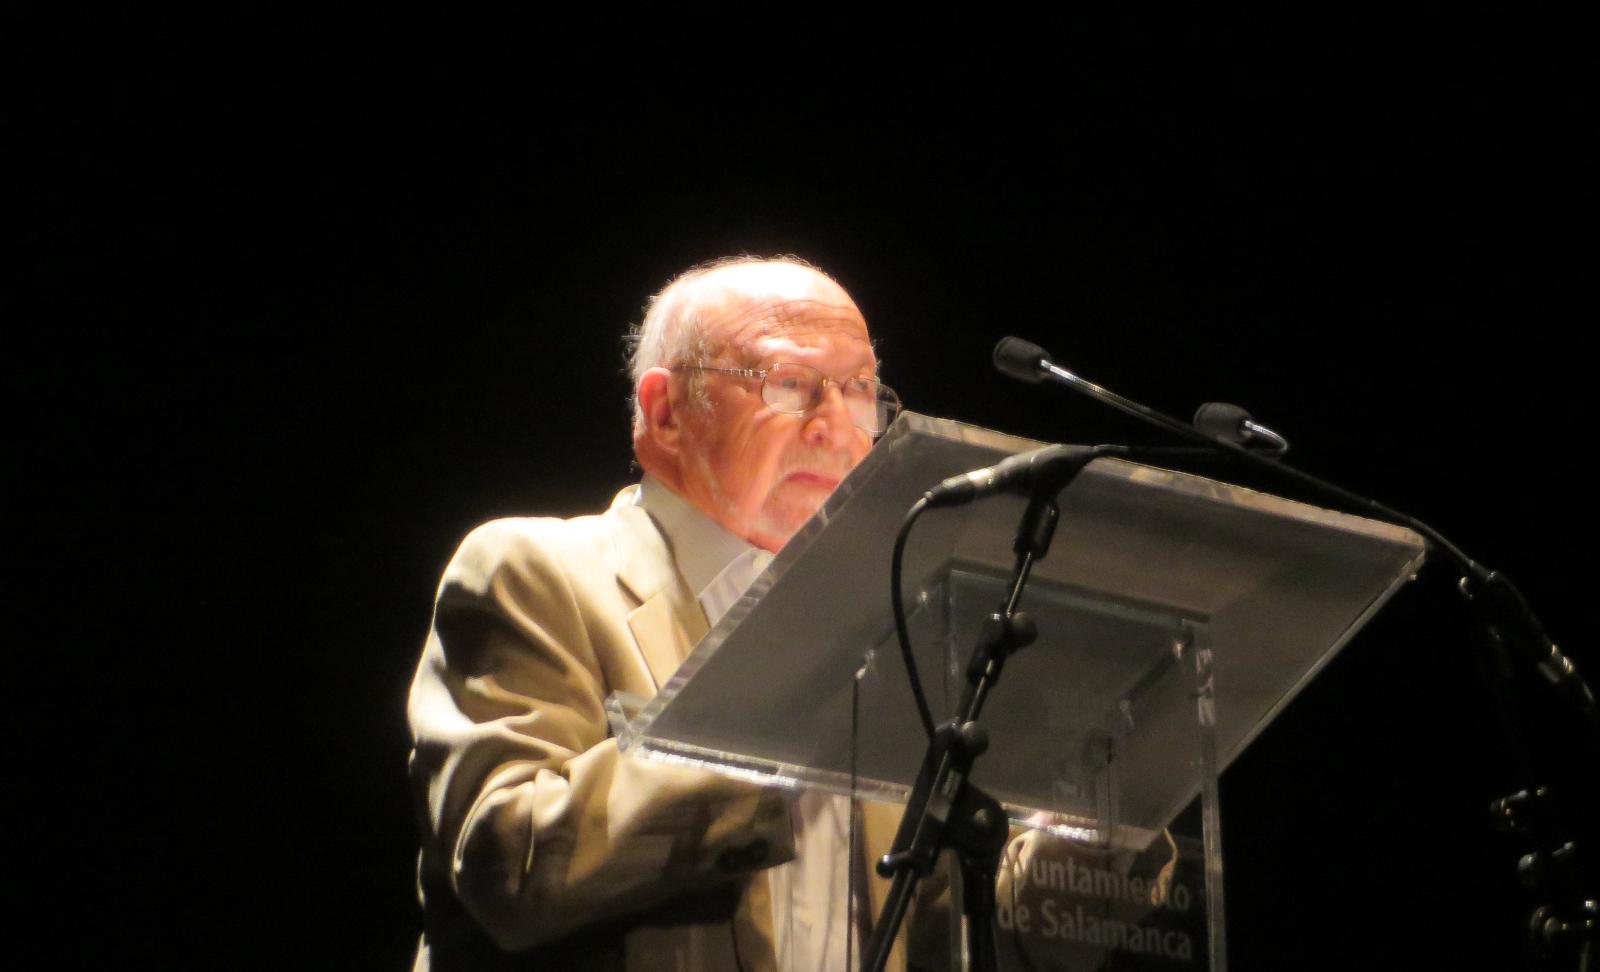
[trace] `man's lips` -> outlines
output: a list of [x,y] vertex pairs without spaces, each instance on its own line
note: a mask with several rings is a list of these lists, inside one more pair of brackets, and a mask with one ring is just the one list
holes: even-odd
[[788,481],[795,482],[801,485],[830,490],[836,488],[841,480],[838,476],[825,473],[806,471],[791,472],[786,478]]

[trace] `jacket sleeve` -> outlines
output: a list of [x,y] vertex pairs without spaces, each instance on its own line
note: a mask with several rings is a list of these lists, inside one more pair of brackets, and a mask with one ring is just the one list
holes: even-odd
[[635,651],[613,576],[599,562],[576,555],[564,520],[492,522],[469,535],[447,569],[439,591],[434,621],[412,688],[408,710],[413,733],[412,774],[425,814],[423,869],[446,882],[462,905],[502,948],[515,951],[562,937],[580,926],[636,912],[722,884],[793,856],[786,805],[780,793],[708,772],[622,756],[609,736],[603,705],[618,654]]

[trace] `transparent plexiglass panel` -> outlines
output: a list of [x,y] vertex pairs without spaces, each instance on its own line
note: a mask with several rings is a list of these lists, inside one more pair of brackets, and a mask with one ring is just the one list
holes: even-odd
[[[1049,556],[1036,567],[1022,606],[1039,620],[1040,640],[1011,659],[982,716],[994,741],[975,778],[1023,818],[1041,809],[1094,828],[1122,825],[1156,833],[1199,791],[1194,685],[1176,662],[1175,643],[1200,644],[1212,653],[1216,760],[1224,767],[1421,563],[1424,542],[1411,531],[1190,475],[1117,460],[1096,460],[1060,496],[1062,516]],[[925,746],[892,628],[887,581],[892,540],[905,512],[922,492],[946,478],[1040,444],[943,419],[906,413],[665,685],[618,733],[623,749],[717,766],[775,781],[903,801]],[[917,663],[936,709],[953,705],[975,632],[997,604],[1012,562],[1011,541],[1025,501],[1001,495],[959,508],[925,513],[908,544],[905,573]]]

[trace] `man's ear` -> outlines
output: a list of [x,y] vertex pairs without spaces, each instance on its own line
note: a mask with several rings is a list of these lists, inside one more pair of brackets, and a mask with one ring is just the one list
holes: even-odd
[[671,401],[670,390],[671,372],[664,368],[650,368],[640,377],[636,393],[644,424],[643,433],[656,446],[670,453],[676,453],[682,432],[678,414]]

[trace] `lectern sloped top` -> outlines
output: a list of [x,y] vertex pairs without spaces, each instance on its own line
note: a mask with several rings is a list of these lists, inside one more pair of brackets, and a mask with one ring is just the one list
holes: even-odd
[[[1049,556],[1036,566],[1021,606],[1038,621],[1039,640],[1012,658],[982,714],[992,742],[973,779],[1019,814],[1039,810],[1153,830],[1162,826],[1197,792],[1195,682],[1182,674],[1181,651],[1210,651],[1215,694],[1215,746],[1225,767],[1422,563],[1424,540],[1409,530],[1178,472],[1103,458],[1092,462],[1060,496],[1061,518]],[[903,801],[925,745],[894,634],[887,577],[894,536],[911,503],[940,480],[1042,444],[948,420],[906,413],[650,701],[618,727],[622,748],[784,783]],[[967,655],[985,616],[997,607],[1012,564],[1011,544],[1025,500],[1000,495],[922,516],[907,548],[904,580],[917,661],[937,719],[956,705]]]

